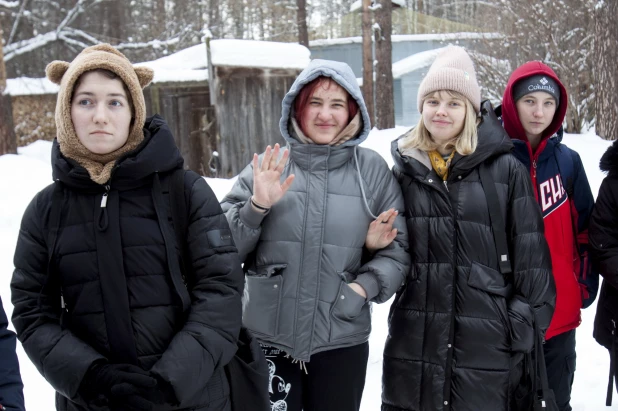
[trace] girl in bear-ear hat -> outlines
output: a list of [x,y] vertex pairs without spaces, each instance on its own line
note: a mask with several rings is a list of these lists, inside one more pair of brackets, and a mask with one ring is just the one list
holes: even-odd
[[172,227],[168,224],[171,176],[184,165],[166,121],[158,116],[147,118],[142,89],[154,78],[151,69],[133,66],[125,56],[108,44],[86,47],[71,63],[54,61],[45,69],[50,80],[60,85],[56,110],[57,137],[52,148],[53,183],[35,196],[24,214],[15,255],[15,269],[11,284],[14,307],[12,322],[28,356],[56,391],[57,410],[118,410],[165,410],[190,409],[226,411],[231,409],[228,384],[222,366],[233,357],[241,324],[242,269],[229,233],[229,228],[215,196],[205,180],[188,172],[184,174],[184,192],[187,198],[187,259],[183,265],[190,268],[190,287],[184,284]]

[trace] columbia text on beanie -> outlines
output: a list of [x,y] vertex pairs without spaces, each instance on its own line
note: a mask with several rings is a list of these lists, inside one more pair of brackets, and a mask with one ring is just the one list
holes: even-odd
[[545,92],[549,94],[556,100],[556,104],[558,105],[560,101],[560,89],[556,81],[548,76],[541,74],[536,74],[519,80],[513,87],[513,101],[516,102],[525,95],[539,91]]

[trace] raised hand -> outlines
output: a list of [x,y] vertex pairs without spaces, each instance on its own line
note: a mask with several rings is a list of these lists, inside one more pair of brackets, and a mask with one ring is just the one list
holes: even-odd
[[254,175],[253,184],[253,200],[257,205],[265,208],[269,208],[279,201],[287,191],[291,185],[295,177],[293,174],[287,177],[283,183],[280,182],[281,175],[289,156],[289,151],[286,149],[279,160],[280,145],[276,143],[273,150],[269,144],[266,149],[261,164],[258,164],[258,155],[254,153],[253,162],[253,171]]
[[399,212],[393,208],[392,208],[382,213],[370,224],[365,243],[365,247],[372,253],[389,245],[395,238],[397,234],[397,229],[392,227]]

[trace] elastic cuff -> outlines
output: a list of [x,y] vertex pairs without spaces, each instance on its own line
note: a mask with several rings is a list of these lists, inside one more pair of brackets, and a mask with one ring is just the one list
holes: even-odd
[[243,207],[239,211],[239,217],[242,222],[247,226],[251,228],[255,229],[259,228],[262,222],[266,215],[268,215],[270,211],[262,213],[254,209],[249,200],[247,200]]
[[376,276],[368,272],[366,272],[359,275],[353,282],[354,282],[362,286],[365,291],[367,295],[366,301],[369,301],[376,297],[379,293],[380,289],[380,286]]

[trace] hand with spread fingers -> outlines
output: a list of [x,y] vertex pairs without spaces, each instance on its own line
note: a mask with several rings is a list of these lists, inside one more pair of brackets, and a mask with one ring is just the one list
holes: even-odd
[[291,185],[294,179],[294,174],[288,176],[282,184],[280,179],[290,153],[286,148],[279,159],[280,149],[280,145],[276,143],[273,150],[269,144],[266,149],[261,164],[258,164],[258,155],[254,153],[253,162],[253,191],[252,202],[258,209],[266,211],[281,199]]
[[366,237],[365,246],[369,251],[373,253],[389,245],[395,238],[397,234],[397,229],[392,227],[398,214],[398,210],[392,208],[380,214],[370,225]]

